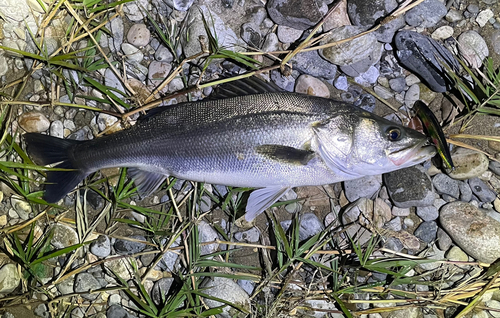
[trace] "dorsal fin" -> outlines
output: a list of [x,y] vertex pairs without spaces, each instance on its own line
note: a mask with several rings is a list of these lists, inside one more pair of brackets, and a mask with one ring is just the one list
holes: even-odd
[[220,99],[232,97],[269,93],[283,92],[283,90],[275,84],[271,82],[267,82],[260,78],[255,76],[249,77],[229,82],[219,85],[216,89],[214,94],[210,95],[210,99]]

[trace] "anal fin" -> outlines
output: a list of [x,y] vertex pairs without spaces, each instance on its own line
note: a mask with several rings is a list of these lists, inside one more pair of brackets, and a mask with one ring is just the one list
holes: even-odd
[[249,196],[246,208],[245,220],[250,222],[254,219],[261,213],[272,205],[282,197],[292,187],[286,186],[271,186],[269,187],[263,188],[255,190]]
[[156,172],[152,172],[144,170],[137,168],[128,168],[128,173],[133,180],[135,184],[138,188],[139,195],[143,198],[148,196],[154,192],[163,182],[167,176],[160,174]]

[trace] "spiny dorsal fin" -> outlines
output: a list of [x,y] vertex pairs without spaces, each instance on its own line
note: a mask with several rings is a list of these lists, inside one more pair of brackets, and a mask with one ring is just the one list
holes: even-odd
[[212,99],[220,99],[232,97],[269,93],[283,92],[283,90],[275,84],[271,82],[267,82],[260,78],[255,76],[249,77],[225,83],[218,86],[214,93],[209,97]]

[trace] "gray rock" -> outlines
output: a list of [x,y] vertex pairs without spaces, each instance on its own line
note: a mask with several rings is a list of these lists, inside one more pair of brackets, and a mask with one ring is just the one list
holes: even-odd
[[19,273],[15,264],[6,264],[0,268],[0,294],[5,294],[13,292],[19,284],[21,280]]
[[422,220],[427,221],[432,221],[438,219],[439,215],[438,209],[436,207],[432,206],[427,206],[429,207],[417,207],[416,213]]
[[100,235],[97,239],[90,244],[90,252],[96,256],[99,257],[104,257],[102,258],[109,256],[109,255],[111,251],[111,243],[109,237],[105,235]]
[[106,318],[131,318],[136,316],[130,314],[120,305],[113,305],[109,307],[106,312]]
[[[204,293],[215,298],[219,298],[242,307],[251,312],[251,306],[249,296],[239,285],[229,278],[219,277],[207,277],[199,287],[204,288]],[[213,308],[225,305],[222,312],[218,316],[222,318],[232,318],[240,312],[235,309],[222,303],[208,298],[204,298],[205,303],[209,308]]]
[[394,93],[387,88],[383,86],[379,85],[375,85],[373,88],[374,91],[376,95],[385,100],[389,99],[393,97],[394,97]]
[[34,310],[34,314],[37,316],[44,318],[48,318],[50,317],[50,313],[46,304],[39,304]]
[[322,223],[316,215],[312,213],[306,213],[301,216],[299,223],[300,221],[299,232],[299,238],[301,241],[309,238],[319,233],[323,230],[323,225]]
[[355,82],[364,86],[369,86],[377,82],[377,80],[380,75],[379,69],[376,67],[372,65],[373,66],[370,66],[366,72],[360,74],[359,76],[355,77]]
[[56,120],[52,122],[50,126],[50,135],[54,137],[63,138],[64,136],[64,129],[63,124],[60,120]]
[[279,25],[277,31],[277,35],[280,42],[285,43],[293,43],[299,39],[304,31],[303,30],[299,30],[294,28],[283,25]]
[[361,94],[358,99],[354,101],[353,105],[361,108],[369,112],[373,112],[375,110],[376,104],[376,100],[374,96],[370,94]]
[[[111,21],[110,25],[110,29],[112,33],[112,37],[110,37],[109,42],[109,47],[115,52],[119,51],[123,42],[124,36],[124,24],[121,16],[117,17]],[[107,77],[106,75],[105,78]]]
[[348,13],[351,20],[354,25],[359,26],[363,26],[370,27],[374,25],[377,20],[383,18],[397,8],[398,4],[395,0],[370,0],[366,1],[360,0],[352,0],[348,2]]
[[248,295],[252,295],[253,292],[255,288],[255,284],[253,281],[247,280],[238,280],[237,283]]
[[65,248],[79,243],[78,236],[75,230],[68,226],[59,223],[55,223],[50,229],[53,233],[51,244],[55,247],[59,249]]
[[186,11],[191,7],[194,2],[194,0],[172,0],[173,2],[173,6],[176,10],[181,11]]
[[[264,42],[262,46],[262,51],[265,52],[270,52],[277,51],[279,48],[279,41],[277,35],[274,33],[269,33],[265,38]],[[303,54],[298,54],[293,58],[295,58],[302,55]],[[310,52],[306,52],[304,53],[308,53]]]
[[[437,92],[445,92],[450,85],[445,79],[446,75],[441,63],[446,63],[448,68],[458,71],[459,66],[453,55],[443,46],[435,40],[427,36],[411,31],[401,30],[395,35],[396,53],[397,57],[404,66],[420,76],[428,85],[431,89]],[[423,4],[422,2],[417,8]]]
[[456,181],[445,174],[441,173],[440,173],[433,177],[432,181],[435,189],[438,193],[443,194],[447,194],[457,199],[458,199],[460,194],[459,187],[458,183]]
[[60,283],[56,285],[57,290],[63,295],[65,295],[70,294],[74,292],[74,276],[72,276],[64,280]]
[[346,198],[351,202],[353,202],[362,197],[371,198],[379,191],[382,185],[382,178],[381,174],[376,176],[367,176],[357,179],[345,181],[344,184]]
[[448,174],[451,178],[461,180],[471,179],[472,178],[481,176],[488,168],[489,162],[488,158],[484,154],[471,150],[464,148],[458,148],[452,155],[452,159],[456,168]]
[[440,250],[445,251],[447,251],[453,243],[451,238],[443,229],[439,228],[438,227],[437,236],[437,244]]
[[[101,285],[97,279],[91,274],[87,273],[80,273],[76,275],[74,285],[74,291],[78,293],[84,293],[95,290],[100,289]],[[96,299],[99,295],[99,293],[95,293],[91,294],[82,294],[82,297],[87,299],[92,300]]]
[[156,50],[155,54],[155,58],[157,61],[169,63],[173,62],[174,58],[174,57],[171,51],[166,47],[162,45],[161,44],[157,50]]
[[406,87],[406,81],[404,77],[395,77],[397,78],[390,79],[389,82],[390,88],[395,91],[399,93],[403,92]]
[[[144,250],[146,246],[146,244],[144,243],[126,240],[124,239],[117,239],[114,244],[115,249],[118,254],[127,255],[138,253]],[[134,235],[130,236],[130,238],[135,240],[142,241],[146,241],[146,237],[139,235]]]
[[250,23],[245,23],[241,25],[240,35],[243,40],[249,45],[252,47],[256,48],[260,48],[262,42],[262,38],[259,27],[253,23],[249,22]]
[[458,38],[458,45],[459,51],[462,57],[468,62],[470,66],[475,67],[479,67],[482,65],[482,61],[489,55],[488,47],[484,39],[476,31],[470,30],[462,33]]
[[402,229],[401,218],[399,217],[395,217],[385,224],[384,228],[390,230],[397,232],[401,231]]
[[429,28],[435,26],[447,13],[447,8],[441,1],[437,0],[426,0],[422,2],[422,3],[406,12],[405,17],[406,23],[412,26],[417,26],[425,28]]
[[[130,264],[132,260],[131,258],[120,258],[116,259],[108,260],[107,259],[105,269],[108,273],[110,275],[117,275],[123,279],[128,280],[132,278],[132,276],[133,270],[131,265]],[[108,259],[113,257],[114,256],[109,256]]]
[[469,255],[482,262],[488,263],[492,263],[500,257],[500,223],[489,216],[482,210],[468,203],[460,202],[455,202],[445,205],[440,212],[440,223],[456,244]]
[[151,37],[150,31],[149,30],[145,24],[134,24],[129,30],[127,34],[127,40],[128,42],[136,47],[142,47],[146,46],[149,42]]
[[460,193],[460,200],[464,202],[468,202],[472,200],[472,192],[471,188],[466,182],[456,180],[458,181],[456,181],[459,187]]
[[[212,242],[218,239],[218,234],[207,222],[203,221],[202,220],[198,226],[199,236],[199,238],[200,242],[204,243],[208,242]],[[214,244],[204,245],[200,247],[200,251],[201,255],[204,255],[211,254],[217,251],[218,247],[218,243],[212,243]]]
[[420,86],[417,84],[412,84],[406,92],[404,98],[405,105],[409,108],[412,108],[415,102],[420,99]]
[[3,56],[0,56],[0,77],[5,75],[8,71],[9,67],[9,63],[7,62],[7,58]]
[[271,78],[274,83],[285,91],[292,92],[294,91],[295,83],[295,79],[292,75],[287,76],[283,76],[279,70],[272,70],[271,73]]
[[[105,79],[105,85],[116,89],[121,92],[125,93],[125,89],[119,78],[115,75],[111,69],[106,69],[104,77]],[[118,93],[115,91],[112,92],[119,98],[124,98],[123,94]]]
[[269,15],[274,22],[279,25],[283,25],[300,30],[305,30],[310,28],[318,23],[328,11],[327,3],[325,1],[317,0],[271,0],[267,2],[267,8]]
[[383,175],[384,184],[386,185],[390,197],[396,206],[402,208],[407,208],[415,206],[429,206],[433,204],[435,197],[431,180],[422,167],[418,166],[407,168],[388,173]]
[[130,62],[136,63],[140,63],[143,59],[144,58],[144,54],[135,46],[131,44],[127,43],[122,43],[122,44],[121,48],[125,55],[125,58]]
[[[376,36],[370,33],[347,42],[323,49],[319,52],[322,57],[334,64],[342,66],[345,65],[350,65],[368,58],[372,55],[374,55],[374,51],[380,49],[380,45],[377,41]],[[364,28],[353,26],[344,26],[334,30],[331,34],[325,37],[321,42],[322,45],[327,43],[336,42],[356,35],[362,32]]]
[[257,227],[253,227],[248,230],[243,232],[238,232],[234,234],[235,239],[239,241],[243,241],[251,243],[255,243],[259,241],[260,236],[260,232]]
[[492,161],[489,164],[489,169],[494,173],[499,176],[500,176],[500,162]]
[[346,76],[340,76],[336,78],[334,82],[334,86],[339,90],[346,91],[348,91],[349,85]]
[[431,243],[432,242],[436,239],[438,227],[436,222],[434,221],[429,221],[427,222],[422,222],[416,230],[415,229],[414,235],[423,241],[427,243]]
[[294,56],[291,61],[293,68],[297,70],[302,73],[308,74],[315,77],[329,80],[334,79],[338,68],[333,64],[328,62],[322,58],[319,54],[317,50],[313,50],[315,51],[311,51],[300,53]]
[[468,181],[468,182],[473,193],[479,198],[481,202],[488,202],[486,203],[493,202],[496,198],[497,194],[491,188],[491,187],[480,179],[476,177],[469,180]]
[[461,12],[453,8],[450,8],[450,9],[446,15],[445,17],[448,22],[457,22],[463,19],[463,16]]
[[[496,30],[492,32],[490,36],[491,41],[490,39],[491,46],[493,50],[496,54],[500,54],[500,30]],[[500,24],[500,23],[496,22],[495,22],[494,26]]]
[[170,278],[162,278],[155,282],[151,291],[151,296],[153,301],[158,305],[164,304],[168,293],[171,287],[174,282],[174,278],[168,277]]

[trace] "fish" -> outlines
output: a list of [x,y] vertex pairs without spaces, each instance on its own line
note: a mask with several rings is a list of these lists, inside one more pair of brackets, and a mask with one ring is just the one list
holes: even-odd
[[88,175],[103,168],[126,167],[142,198],[150,195],[170,176],[186,180],[237,187],[256,188],[249,196],[245,211],[245,220],[251,221],[277,201],[293,187],[325,185],[372,175],[377,175],[419,164],[435,155],[435,149],[423,134],[375,115],[351,104],[331,99],[283,91],[274,84],[255,78],[220,85],[218,95],[213,98],[161,107],[151,110],[131,128],[87,141],[63,139],[36,133],[24,133],[28,153],[36,163],[72,170],[47,172],[44,198],[46,202],[56,203],[71,191]]

